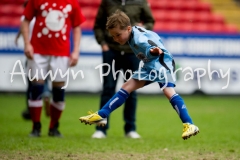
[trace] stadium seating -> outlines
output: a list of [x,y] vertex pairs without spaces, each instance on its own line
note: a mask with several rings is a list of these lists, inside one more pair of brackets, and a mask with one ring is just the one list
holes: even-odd
[[229,33],[235,33],[239,32],[237,26],[232,24],[228,24],[224,26],[224,32]]
[[20,18],[18,17],[7,16],[4,16],[0,17],[0,28],[1,26],[4,27],[19,27],[20,25]]
[[156,21],[154,28],[155,31],[164,32],[188,32],[193,33],[191,32],[202,33],[238,33],[237,26],[227,24],[222,14],[212,12],[212,7],[209,3],[203,2],[200,0],[164,0],[158,1],[152,0],[148,0],[154,17]]
[[26,0],[0,0],[0,5],[5,4],[10,4],[23,5]]
[[87,19],[95,19],[98,9],[97,11],[96,7],[89,6],[91,7],[84,7],[82,8],[82,12],[85,16]]
[[[234,34],[239,32],[237,27],[233,24],[228,24],[225,18],[222,14],[213,12],[212,9],[213,8],[211,4],[206,2],[206,0],[188,0],[148,0],[154,17],[156,21],[154,26],[154,30],[160,32],[171,32],[208,33],[227,33]],[[20,23],[20,17],[23,12],[23,4],[26,0],[0,0],[0,26],[9,27],[19,27]],[[92,30],[97,12],[100,4],[102,0],[96,0],[92,1],[88,0],[79,0],[79,4],[81,7],[82,11],[85,16],[87,20],[81,26],[83,30]],[[220,3],[216,1],[216,3]]]
[[5,16],[1,16],[3,17],[0,17],[0,26],[7,27],[5,26],[9,26],[9,18]]
[[81,25],[82,30],[92,31],[91,30],[93,29],[94,23],[94,19],[90,19],[86,21],[82,24]]
[[0,7],[0,15],[3,16],[10,16],[14,17],[16,16],[20,17],[22,14],[24,9],[21,5],[11,4],[1,4]]
[[197,0],[186,0],[188,1],[180,0],[157,0],[159,1],[153,0],[149,0],[149,2],[151,5],[151,9],[153,10],[157,9],[160,10],[166,10],[170,11],[172,10],[189,11],[205,11],[210,12],[211,8],[211,6],[207,3],[201,3]]
[[92,0],[94,1],[88,0],[79,0],[79,3],[81,7],[93,7],[97,9],[101,2],[101,0]]
[[212,9],[214,13],[219,13],[223,15],[225,20],[228,24],[231,23],[238,27],[239,32],[240,30],[240,17],[239,19],[240,11],[240,3],[238,3],[236,2],[240,0],[201,0],[211,4],[212,5]]

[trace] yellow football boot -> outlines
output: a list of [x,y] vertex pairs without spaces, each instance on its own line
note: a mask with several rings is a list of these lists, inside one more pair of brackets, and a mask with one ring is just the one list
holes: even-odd
[[199,128],[193,124],[187,123],[183,123],[183,128],[184,126],[183,131],[182,138],[185,140],[191,137],[191,136],[195,136],[196,135],[199,133]]
[[80,123],[91,124],[89,125],[94,124],[95,124],[99,126],[105,126],[107,123],[107,118],[103,118],[99,115],[98,114],[97,112],[94,113],[91,111],[88,112],[89,115],[81,117],[78,119],[82,122]]

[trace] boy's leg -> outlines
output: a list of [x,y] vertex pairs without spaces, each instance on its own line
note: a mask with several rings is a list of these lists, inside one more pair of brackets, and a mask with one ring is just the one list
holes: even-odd
[[[175,109],[179,116],[184,126],[183,135],[182,133],[182,138],[185,139],[189,138],[193,135],[196,135],[199,131],[198,127],[194,125],[193,124],[192,120],[189,114],[186,106],[181,96],[176,93],[173,87],[173,86],[170,85],[172,84],[168,84],[168,85],[163,91],[165,95],[169,100],[173,108]],[[162,87],[162,84],[160,84],[160,87]]]
[[[42,75],[40,74],[40,70],[42,70],[43,74],[45,74],[47,69],[48,63],[48,58],[47,56],[43,56],[39,54],[33,54],[34,58],[32,60],[28,59],[27,66],[28,69],[31,69],[31,74],[30,78],[31,84],[30,93],[28,103],[30,113],[33,124],[33,128],[31,133],[30,136],[34,137],[38,137],[40,136],[41,126],[40,120],[43,102],[42,101],[42,97],[44,85],[44,81]],[[39,80],[32,80],[37,77],[35,76],[39,77]]]
[[28,83],[27,83],[26,98],[26,108],[22,113],[22,117],[27,120],[31,120],[31,117],[28,104],[28,101],[30,97],[31,85],[32,85],[28,77],[27,76]]
[[106,103],[100,111],[98,111],[98,114],[103,118],[107,118],[110,114],[113,111],[122,105],[126,100],[129,96],[129,94],[126,90],[122,89],[121,89]]
[[48,79],[49,78],[45,79],[44,86],[43,96],[44,106],[46,116],[49,117],[50,115],[50,104],[51,96],[51,92],[48,85]]
[[49,131],[48,135],[51,136],[58,137],[62,137],[62,136],[58,129],[59,125],[59,121],[62,113],[65,107],[65,90],[61,88],[65,85],[65,81],[67,80],[67,76],[62,76],[60,73],[60,69],[63,74],[64,74],[67,72],[69,65],[69,59],[68,57],[52,56],[51,55],[50,64],[50,69],[51,69],[53,73],[57,73],[53,83],[52,84],[52,101],[50,105],[50,119]]
[[[103,108],[96,113],[91,114],[88,116],[84,116],[79,118],[80,121],[85,123],[88,124],[94,124],[92,123],[98,124],[105,120],[110,114],[113,111],[119,107],[125,102],[129,95],[129,93],[145,85],[145,81],[140,81],[133,79],[132,79],[123,84],[122,89],[121,89],[105,104]],[[104,123],[103,125],[105,125]]]
[[100,126],[102,125],[102,126],[106,125],[107,122],[106,119],[110,114],[113,111],[119,107],[125,102],[129,95],[129,94],[126,90],[122,89],[120,89],[103,107],[97,112],[99,113],[90,113],[90,115],[88,116],[84,116],[79,118],[80,121],[85,123],[86,124],[90,124],[90,125],[95,123],[96,124]]
[[164,89],[163,90],[163,91],[165,95],[169,100],[173,108],[175,109],[179,116],[183,124],[184,123],[188,123],[192,124],[193,123],[191,118],[189,114],[188,115],[188,111],[184,102],[181,96],[176,93],[173,87],[172,87],[169,86]]
[[[120,68],[115,64],[115,66],[112,66],[112,64],[113,60],[116,59],[116,63],[118,60],[117,53],[111,50],[110,50],[102,53],[103,63],[106,63],[110,65],[111,66],[110,71],[108,75],[103,77],[103,87],[100,99],[100,108],[101,110],[103,106],[114,96],[116,88],[117,78],[115,79],[113,78],[112,71],[112,67],[116,67],[115,68],[115,70],[119,70]],[[94,138],[105,137],[105,136],[107,133],[107,129],[109,129],[109,121],[110,117],[107,117],[107,124],[104,126],[96,126],[96,130],[101,132],[96,132],[101,134],[100,135],[100,136],[93,134],[92,137]],[[103,66],[103,73],[107,73],[109,69],[109,67],[105,66]],[[104,137],[102,133],[106,134],[104,135]],[[118,73],[116,76],[118,77]]]
[[188,123],[193,124],[192,120],[189,114],[188,113],[187,107],[186,106],[181,96],[175,93],[170,99],[170,102],[172,106],[176,111],[178,114],[183,124],[184,123]]
[[[65,106],[65,90],[60,88],[63,88],[55,84],[57,83],[55,82],[53,83],[52,94],[52,101],[50,105],[50,120],[49,131],[48,135],[51,136],[60,137],[62,136],[58,129],[59,125],[59,121],[63,110],[64,110]],[[59,85],[59,83],[63,83],[64,85],[64,82],[57,82]],[[64,86],[63,84],[62,86]]]
[[[166,88],[163,89],[163,91],[165,95],[169,100],[173,108],[175,109],[183,123],[188,123],[192,124],[193,123],[191,118],[189,114],[188,113],[186,106],[183,100],[175,91],[173,87],[174,87],[174,84],[170,83],[168,83],[166,87]],[[160,83],[159,84],[160,88],[164,86],[164,84]]]
[[43,85],[42,83],[32,82],[32,86],[30,92],[31,96],[29,97],[28,104],[31,117],[33,124],[32,131],[29,136],[34,137],[39,137],[40,135],[41,129],[41,125],[40,121],[42,106],[42,101]]

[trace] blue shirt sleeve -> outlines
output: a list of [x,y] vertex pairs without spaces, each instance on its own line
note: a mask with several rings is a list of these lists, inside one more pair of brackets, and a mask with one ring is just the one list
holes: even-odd
[[150,49],[155,47],[157,46],[151,46],[148,41],[149,41],[149,38],[143,34],[141,36],[140,34],[137,45],[139,46],[142,53],[144,53],[145,56],[149,58],[153,57],[152,56],[150,53]]
[[150,54],[150,49],[157,47],[161,49],[164,53],[164,59],[168,61],[172,59],[173,58],[171,54],[167,51],[162,42],[161,39],[158,34],[152,31],[150,31],[140,27],[133,27],[133,31],[134,35],[133,41],[131,41],[130,45],[134,52],[137,56],[138,58],[143,60],[144,58],[147,62],[148,61],[156,58],[160,56],[154,56]]

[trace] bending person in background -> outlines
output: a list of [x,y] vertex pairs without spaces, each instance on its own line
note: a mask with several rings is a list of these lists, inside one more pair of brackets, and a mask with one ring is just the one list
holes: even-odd
[[[61,137],[62,135],[59,131],[59,123],[61,115],[65,107],[65,90],[61,88],[64,86],[67,77],[62,76],[68,69],[68,68],[76,65],[79,59],[81,31],[80,24],[85,21],[85,19],[82,14],[77,0],[58,0],[57,2],[49,0],[29,0],[29,1],[24,11],[25,18],[21,25],[21,30],[24,40],[24,52],[28,60],[28,69],[31,69],[31,75],[35,76],[37,73],[38,79],[34,76],[29,78],[34,79],[31,83],[30,96],[28,102],[29,107],[33,124],[31,133],[30,134],[31,137],[39,137],[41,132],[41,120],[40,122],[42,106],[42,96],[44,88],[44,79],[41,75],[42,71],[44,76],[50,71],[57,73],[54,80],[52,80],[52,100],[50,106],[50,119],[48,135],[50,136]],[[34,26],[31,41],[29,38],[29,22],[36,16],[36,21]],[[71,28],[73,33],[73,44],[74,44],[72,52],[70,54],[70,34]]]
[[[47,79],[44,84],[44,91],[43,96],[45,112],[46,116],[49,117],[50,115],[50,105],[51,91],[48,86],[48,84]],[[28,105],[28,100],[30,95],[31,83],[27,76],[28,81],[26,93],[26,110],[25,108],[22,112],[22,117],[27,120],[31,120],[31,117]],[[30,23],[29,26],[29,39],[31,39],[33,27],[35,23],[35,18],[33,18]],[[21,31],[20,28],[16,36],[15,41],[15,43],[18,47],[18,41],[21,35]],[[26,1],[25,1],[23,5],[24,7],[25,8],[27,4],[28,0]],[[25,18],[23,15],[21,18],[21,23]],[[27,60],[26,62],[26,68],[27,66]]]

